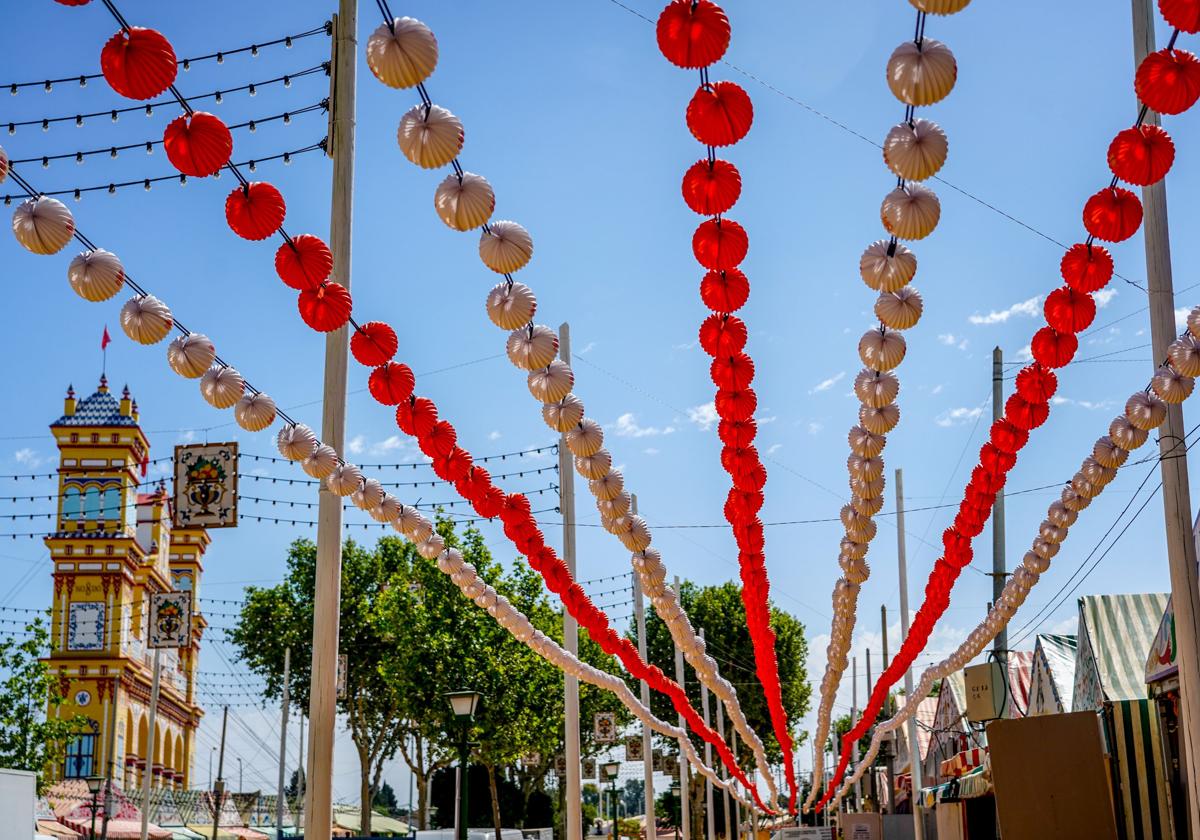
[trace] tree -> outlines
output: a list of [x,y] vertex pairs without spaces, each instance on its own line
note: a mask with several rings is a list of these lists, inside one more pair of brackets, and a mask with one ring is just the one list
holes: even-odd
[[625,813],[630,815],[641,813],[644,808],[644,797],[645,783],[643,779],[627,779],[620,793],[625,809]]
[[374,809],[378,812],[388,816],[394,815],[396,813],[398,806],[397,798],[393,789],[387,781],[384,781],[379,789],[376,793],[372,804]]
[[38,617],[24,628],[29,637],[20,642],[13,638],[0,640],[0,709],[0,767],[29,771],[38,774],[38,788],[42,787],[43,776],[48,766],[63,759],[69,740],[84,729],[86,718],[77,715],[64,720],[55,713],[47,715],[47,708],[57,710],[64,700],[57,681],[43,658],[49,654],[49,634],[42,619]]
[[289,799],[294,799],[298,797],[302,789],[302,781],[304,777],[304,773],[303,769],[297,769],[292,771],[288,782],[285,788],[285,796]]
[[[734,582],[702,587],[684,581],[680,591],[680,601],[694,626],[705,631],[708,653],[718,662],[721,674],[737,687],[740,704],[750,726],[761,738],[769,761],[775,765],[782,757],[770,718],[764,692],[757,676],[754,653],[739,588]],[[795,722],[809,710],[812,689],[806,672],[807,648],[803,625],[795,616],[771,606],[771,626],[776,636],[776,652],[783,705],[789,721]],[[645,617],[649,661],[674,676],[674,645],[665,624],[651,608]],[[688,792],[693,836],[700,836],[703,817],[704,783],[700,774],[692,773]],[[701,708],[700,685],[692,667],[685,663],[685,686],[690,700],[696,708]],[[652,711],[663,720],[674,720],[676,716],[668,698],[659,692],[651,697]],[[752,766],[752,751],[740,738],[738,760],[742,766]],[[808,733],[793,733],[795,747],[802,745]],[[726,717],[726,742],[733,728]],[[702,752],[702,742],[692,733],[692,740]],[[675,745],[666,743],[667,749],[675,749]]]

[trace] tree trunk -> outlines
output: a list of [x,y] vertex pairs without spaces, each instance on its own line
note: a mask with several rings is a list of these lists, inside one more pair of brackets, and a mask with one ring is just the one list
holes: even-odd
[[689,779],[688,792],[690,803],[690,837],[695,838],[706,838],[704,809],[705,805],[705,795],[704,777],[697,772]]
[[369,765],[365,762],[361,765],[360,814],[360,830],[362,835],[370,836],[372,805],[372,795]]
[[491,799],[493,823],[494,827],[496,840],[502,840],[502,824],[495,765],[489,762],[486,766],[488,776]]
[[418,818],[417,823],[421,830],[428,830],[427,817],[427,789],[429,783],[425,775],[416,775],[416,781],[418,797],[417,814]]

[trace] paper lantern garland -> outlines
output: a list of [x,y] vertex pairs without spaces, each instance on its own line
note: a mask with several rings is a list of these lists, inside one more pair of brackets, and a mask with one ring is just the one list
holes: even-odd
[[957,65],[951,50],[940,42],[926,37],[921,43],[906,41],[895,49],[887,63],[887,83],[894,96],[903,103],[912,106],[926,106],[935,104],[945,98],[953,89],[957,76]]
[[671,63],[686,69],[695,69],[709,66],[719,60],[727,50],[730,41],[731,27],[724,11],[710,0],[672,0],[660,15],[656,24],[656,36],[660,51]]
[[104,46],[101,53],[101,70],[106,80],[115,92],[127,98],[138,100],[150,99],[164,92],[174,81],[177,74],[177,64],[175,52],[168,40],[155,30],[139,27],[132,27],[116,33]]
[[175,338],[168,346],[167,356],[169,365],[174,372],[186,378],[199,378],[211,367],[215,358],[215,348],[207,336],[199,333],[192,333]]
[[243,238],[254,241],[265,239],[277,231],[283,224],[286,214],[286,207],[282,195],[273,185],[265,182],[253,182],[236,188],[227,197],[225,208],[227,222],[234,233]]
[[402,116],[397,133],[397,141],[402,152],[410,162],[427,169],[439,168],[452,162],[462,150],[465,138],[463,126],[459,118],[446,109],[436,105],[419,105],[415,106]]
[[491,223],[481,234],[479,246],[480,258],[488,268],[499,274],[511,274],[526,266],[532,257],[533,249],[532,237],[524,227],[515,222],[502,220]]
[[53,198],[42,196],[25,200],[16,207],[12,220],[12,229],[19,244],[34,254],[47,255],[58,253],[71,241],[75,230],[74,219],[69,209],[61,202]]
[[68,279],[72,288],[81,298],[93,302],[98,302],[110,299],[120,291],[124,284],[124,270],[119,258],[114,254],[102,249],[82,252],[74,258],[68,268]]
[[233,147],[232,135],[222,120],[212,114],[204,112],[195,112],[175,118],[164,130],[163,146],[170,163],[183,174],[195,177],[206,177],[216,173],[229,162]]
[[120,312],[120,323],[123,331],[135,342],[146,345],[158,343],[168,335],[173,326],[173,317],[167,305],[152,295],[139,296],[132,298],[124,304]]
[[276,272],[285,285],[300,291],[316,289],[330,276],[333,264],[333,257],[327,245],[318,237],[308,234],[300,234],[283,243],[276,252],[275,261]]
[[436,39],[431,30],[424,24],[410,17],[399,17],[381,25],[369,36],[366,51],[366,61],[372,73],[387,86],[400,89],[413,87],[421,83],[433,72],[438,60],[438,47]]
[[219,409],[228,409],[234,406],[242,397],[245,391],[245,380],[237,370],[228,366],[213,365],[202,375],[200,382],[200,388],[203,398],[212,406]]
[[1135,75],[1135,90],[1140,100],[1151,109],[1161,114],[1175,115],[1190,109],[1200,97],[1200,60],[1186,50],[1168,48],[1148,54],[1140,64]]
[[435,208],[439,217],[450,228],[462,232],[478,228],[487,223],[492,214],[495,204],[495,195],[489,183],[481,176],[467,172],[461,175],[451,174],[438,187],[435,194]]
[[315,289],[307,289],[299,292],[298,307],[301,317],[308,326],[319,332],[329,332],[340,328],[348,322],[352,308],[352,300],[349,292],[340,284],[333,282],[327,282]]
[[366,322],[351,334],[350,345],[351,353],[359,363],[372,368],[385,364],[393,358],[398,348],[398,338],[393,328],[385,322]]

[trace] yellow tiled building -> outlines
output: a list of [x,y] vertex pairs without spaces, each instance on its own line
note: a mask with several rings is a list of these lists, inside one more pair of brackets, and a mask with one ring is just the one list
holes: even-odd
[[[112,776],[127,788],[141,785],[144,772],[152,772],[152,786],[185,790],[190,784],[197,728],[203,713],[194,696],[199,647],[206,623],[199,613],[199,589],[203,557],[210,539],[204,528],[172,529],[169,495],[163,483],[147,483],[143,476],[149,461],[149,443],[138,422],[138,409],[126,386],[118,401],[102,376],[97,392],[79,401],[69,388],[62,416],[50,426],[60,453],[57,526],[44,540],[55,569],[49,665],[67,701],[53,713],[66,717],[81,714],[90,721],[90,731],[71,742],[66,761],[50,770],[50,780],[102,775],[111,764]],[[148,594],[171,590],[190,590],[193,594],[193,633],[189,648],[162,650],[160,696],[154,734],[147,732],[153,655],[146,645]]]

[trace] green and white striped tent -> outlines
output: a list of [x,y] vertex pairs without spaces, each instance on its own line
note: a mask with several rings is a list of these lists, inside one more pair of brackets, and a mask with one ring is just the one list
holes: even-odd
[[1144,679],[1146,654],[1153,642],[1169,597],[1165,594],[1083,596],[1079,600],[1078,646],[1072,711],[1098,710],[1102,715],[1106,744],[1110,754],[1119,834],[1125,840],[1148,840],[1172,836],[1167,775],[1164,763],[1157,716],[1150,704]]
[[1030,716],[1071,712],[1078,641],[1076,635],[1039,634],[1036,638],[1030,683],[1028,712]]

